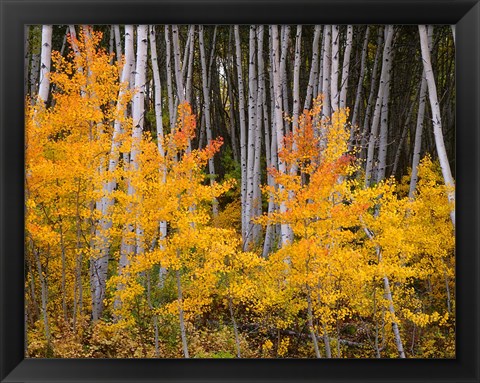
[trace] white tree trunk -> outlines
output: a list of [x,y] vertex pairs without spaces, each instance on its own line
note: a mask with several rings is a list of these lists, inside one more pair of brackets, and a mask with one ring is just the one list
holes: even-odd
[[[287,74],[287,54],[288,48],[290,41],[290,25],[282,25],[281,30],[281,48],[280,65],[280,69],[282,85],[283,109],[284,115],[290,115],[289,106],[289,101],[288,94],[289,88]],[[288,134],[290,131],[290,122],[286,119],[284,119],[285,134]]]
[[[301,45],[302,29],[302,25],[298,25],[297,28],[295,43],[295,56],[294,63],[293,86],[293,104],[292,127],[292,131],[294,135],[298,128],[299,113],[300,103],[299,80],[301,60]],[[297,166],[293,165],[291,169],[291,174],[297,174]],[[314,47],[317,46],[317,51],[318,49],[318,37],[316,34],[317,41],[316,44],[314,38]],[[295,140],[293,144],[294,151],[297,147]],[[310,80],[312,80],[312,74],[313,66],[310,75]],[[316,56],[314,53],[313,58],[318,57],[318,51],[317,52]],[[317,27],[320,28],[320,26],[316,26],[315,33],[317,33]],[[306,105],[304,108],[305,109],[309,108]],[[308,89],[307,91],[307,97],[308,99]],[[310,88],[310,82],[309,84],[309,90]],[[306,98],[305,105],[307,102]]]
[[352,124],[349,142],[349,152],[355,144],[355,131],[357,128],[357,123],[360,103],[362,98],[364,77],[365,71],[365,66],[368,48],[369,36],[370,31],[370,27],[368,24],[366,27],[361,59],[359,76],[356,93],[355,102],[352,115]]
[[178,269],[176,272],[177,295],[177,299],[179,308],[179,317],[180,329],[182,344],[182,349],[184,354],[184,358],[189,358],[189,353],[188,349],[187,336],[185,324],[184,314],[183,301],[183,294],[182,290],[181,281],[180,271]]
[[169,114],[170,128],[173,130],[175,123],[175,115],[173,97],[172,75],[171,62],[171,50],[170,31],[170,27],[166,24],[164,28],[165,32],[166,52],[166,66],[167,86],[168,106],[169,110]]
[[39,87],[38,94],[39,102],[44,104],[48,101],[50,82],[49,76],[51,65],[52,36],[52,25],[43,25],[42,30],[42,42],[41,51],[40,70]]
[[235,25],[234,29],[236,52],[236,65],[238,82],[239,102],[240,137],[241,167],[241,188],[242,210],[242,239],[245,244],[246,238],[247,225],[246,218],[246,206],[247,184],[247,155],[246,144],[247,138],[246,132],[245,109],[245,99],[242,67],[241,44],[239,29],[239,25]]
[[[279,59],[280,53],[279,42],[278,27],[273,24],[270,28],[272,43],[272,58],[273,82],[275,106],[275,121],[276,133],[277,149],[282,148],[283,142],[283,129],[282,94],[282,90],[281,75]],[[282,222],[281,227],[281,246],[282,246],[288,243],[290,239],[290,232],[288,224]],[[278,168],[281,173],[286,173],[286,166],[284,162],[281,158],[278,158]],[[281,203],[280,208],[280,213],[286,213],[286,207],[285,203]],[[280,190],[284,190],[284,186],[281,183],[277,186]]]
[[[260,186],[261,182],[261,157],[262,129],[264,98],[264,85],[265,87],[264,74],[263,48],[264,38],[264,26],[260,24],[257,28],[257,79],[256,113],[255,134],[254,159],[253,195],[252,218],[256,218],[262,214],[262,198]],[[261,226],[257,224],[254,224],[252,230],[252,240],[255,245],[259,241]]]
[[175,75],[177,91],[177,96],[180,104],[185,101],[185,92],[183,80],[182,68],[182,64],[180,56],[179,29],[177,25],[172,25],[172,34],[173,48],[175,71]]
[[39,73],[40,61],[40,53],[32,53],[31,62],[30,77],[29,82],[30,80],[30,95],[32,103],[34,103],[37,96],[38,90]]
[[121,60],[122,54],[122,46],[120,30],[120,26],[118,25],[114,25],[113,27],[114,31],[115,43],[116,53],[116,57],[117,61]]
[[[208,85],[207,76],[207,69],[205,57],[204,40],[204,32],[203,27],[201,24],[199,27],[199,39],[200,53],[202,72],[202,80],[203,96],[204,102],[203,104],[206,128],[207,141],[210,142],[213,137],[212,132],[210,110],[210,90]],[[208,160],[208,166],[210,178],[210,185],[213,185],[214,181],[215,171],[214,161],[213,157]],[[216,216],[218,215],[218,201],[214,198],[212,203],[213,207],[213,215]]]
[[[140,153],[140,146],[142,138],[144,121],[145,103],[146,67],[147,62],[148,34],[148,25],[139,25],[137,28],[137,55],[135,73],[135,88],[137,89],[132,102],[132,120],[133,124],[132,135],[132,146],[130,154],[130,171],[139,172],[138,156]],[[135,230],[135,245],[130,240],[123,237],[121,247],[119,263],[119,274],[121,275],[124,269],[129,263],[129,257],[133,254],[140,254],[144,252],[143,235],[143,230],[138,222],[134,223],[127,223],[126,228],[127,235]],[[132,197],[137,192],[131,182],[128,182],[128,195]],[[116,305],[117,309],[121,303],[117,299]],[[121,290],[123,287],[120,283],[117,289]]]
[[[191,94],[192,90],[193,74],[192,76],[193,68],[194,57],[195,39],[195,27],[192,25],[189,32],[190,43],[189,47],[188,62],[188,68],[186,80],[186,99],[189,104],[193,103],[192,102]],[[210,87],[208,84],[208,90]]]
[[374,101],[375,94],[378,75],[378,67],[380,60],[380,55],[383,50],[382,48],[383,36],[384,34],[381,27],[378,28],[377,42],[377,46],[373,69],[372,70],[370,90],[368,101],[366,106],[364,119],[363,124],[363,128],[361,131],[361,158],[364,159],[366,158],[367,146],[368,135],[370,131],[370,122],[372,105]]
[[392,46],[391,44],[387,52],[387,58],[386,62],[387,68],[385,81],[383,85],[385,87],[382,99],[380,129],[379,146],[378,161],[377,182],[379,182],[385,178],[386,169],[386,165],[388,142],[388,127],[389,121],[388,117],[389,109],[390,81],[391,77],[392,57]]
[[[309,79],[307,87],[307,91],[305,100],[304,105],[304,110],[309,109],[311,105],[312,101],[314,86],[315,81],[318,75],[318,57],[319,43],[321,28],[320,24],[315,26],[313,43],[312,50],[312,58]],[[295,69],[300,70],[296,66]]]
[[[394,305],[389,280],[386,274],[383,278],[384,290],[384,296],[388,303],[388,309],[390,314],[393,333],[394,333],[394,339],[399,356],[399,358],[406,358],[399,328],[398,321],[396,317]],[[381,248],[378,246],[376,246],[376,252],[379,265],[382,260]],[[374,235],[368,228],[364,227],[364,230],[367,236],[370,240],[374,240]]]
[[331,113],[331,102],[330,91],[331,69],[331,25],[324,25],[324,40],[323,63],[323,82],[322,87],[323,96],[323,101],[322,116],[329,116]]
[[346,101],[348,86],[349,77],[350,61],[351,51],[352,47],[353,31],[353,26],[348,24],[347,31],[347,37],[345,50],[344,55],[342,71],[342,75],[340,97],[340,108],[346,108]]
[[331,102],[332,112],[334,112],[338,109],[339,105],[339,93],[338,89],[339,69],[339,25],[332,25],[332,49],[331,58],[332,62],[331,67]]
[[420,160],[421,155],[422,137],[425,115],[425,106],[427,99],[427,84],[424,70],[422,76],[420,92],[419,99],[419,103],[416,126],[414,147],[413,152],[412,169],[410,185],[409,192],[409,198],[413,198],[417,183],[418,179],[418,167]]
[[[427,99],[427,82],[424,69],[422,69],[422,77],[419,95],[419,103],[417,117],[412,164],[412,169],[409,192],[409,198],[413,199],[418,179],[418,166],[420,161],[422,144],[422,137],[425,119],[425,111]],[[431,50],[433,33],[433,26],[429,26],[427,32],[428,36],[429,50]]]
[[[137,91],[134,96],[132,104],[132,117],[133,125],[132,136],[131,163],[134,171],[139,172],[138,156],[140,153],[140,145],[142,138],[144,122],[145,107],[147,55],[148,49],[148,25],[139,25],[137,28],[137,56],[135,74],[135,87]],[[139,225],[137,224],[137,254],[143,253],[143,245],[142,230],[138,228]],[[130,182],[129,189],[129,194],[134,195],[136,191]]]
[[[442,125],[440,107],[438,99],[435,81],[432,67],[427,33],[425,25],[419,25],[419,30],[422,56],[425,74],[427,82],[430,103],[432,114],[432,118],[435,141],[442,174],[446,185],[448,189],[448,199],[450,203],[455,203],[455,183],[451,171],[445,147],[442,130]],[[450,216],[453,225],[455,226],[455,209],[452,209]]]
[[28,94],[29,68],[30,45],[29,42],[30,26],[28,25],[24,25],[24,79],[24,97]]
[[388,59],[393,37],[393,26],[387,25],[385,29],[385,42],[383,52],[383,59],[380,80],[376,104],[373,117],[372,126],[370,132],[367,155],[365,179],[365,184],[367,187],[371,184],[374,161],[374,154],[376,145],[381,112],[381,107],[386,86],[389,67]]
[[245,207],[246,230],[244,234],[245,237],[244,248],[248,249],[252,241],[252,236],[253,224],[251,221],[253,215],[254,203],[254,185],[255,147],[256,123],[257,121],[256,116],[257,78],[255,61],[256,57],[256,47],[255,43],[256,35],[256,26],[252,25],[250,26],[249,41],[249,54],[248,58],[249,66],[248,79],[249,77],[248,96],[248,122],[247,157],[247,185]]
[[[163,144],[164,133],[163,128],[163,121],[161,89],[161,81],[158,63],[156,39],[155,26],[151,24],[149,36],[150,38],[151,61],[154,83],[154,98],[157,139],[157,146],[162,159],[165,155]],[[167,234],[167,221],[161,221],[159,225],[160,237],[161,240],[165,239]],[[162,175],[162,182],[166,183],[166,169],[161,169]]]

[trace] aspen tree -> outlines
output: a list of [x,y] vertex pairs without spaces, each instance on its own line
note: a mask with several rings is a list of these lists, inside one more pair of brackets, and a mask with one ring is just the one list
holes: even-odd
[[[151,62],[154,81],[154,94],[155,114],[157,138],[157,145],[161,158],[165,158],[165,151],[163,143],[164,139],[163,117],[162,108],[162,91],[160,75],[158,63],[157,49],[155,27],[154,25],[150,25],[149,29],[149,33],[151,56]],[[159,225],[160,235],[160,240],[163,240],[167,234],[167,221],[161,221]],[[166,170],[161,168],[162,176],[162,181],[166,183]]]
[[[347,31],[347,35],[346,44],[343,61],[342,70],[341,87],[339,103],[340,108],[346,108],[346,104],[348,85],[349,80],[350,62],[351,52],[352,48],[353,30],[353,26],[348,24]],[[368,34],[367,39],[368,41]]]
[[392,46],[390,46],[387,51],[386,65],[387,67],[384,85],[384,90],[381,103],[380,132],[378,154],[377,182],[379,182],[385,178],[387,156],[388,140],[389,112],[389,105],[391,81],[392,55]]
[[295,132],[298,126],[298,122],[300,105],[299,77],[300,73],[301,55],[301,47],[302,29],[302,25],[298,25],[297,28],[295,42],[295,54],[294,63],[293,86],[293,110],[292,119],[293,123],[292,127],[292,131]]
[[[132,103],[132,138],[129,169],[133,175],[139,171],[138,157],[140,153],[144,122],[145,102],[146,69],[147,59],[148,37],[148,25],[139,25],[137,28],[137,53],[135,73],[135,84],[136,92],[134,95]],[[143,254],[144,248],[143,230],[138,220],[138,213],[131,212],[132,207],[127,208],[127,221],[125,233],[123,239],[119,264],[119,276],[124,275],[124,270],[128,265],[132,256]],[[129,197],[141,198],[136,191],[135,180],[131,176],[128,182],[128,188],[127,193]],[[135,217],[135,222],[128,222],[132,213]],[[118,289],[122,291],[123,285],[119,284]],[[130,237],[134,234],[134,238]],[[117,305],[122,302],[117,302]]]
[[249,81],[248,90],[248,129],[247,152],[247,160],[246,179],[247,185],[246,190],[245,213],[245,219],[246,227],[244,236],[246,240],[243,248],[247,249],[251,246],[253,239],[253,224],[251,220],[253,218],[254,200],[254,182],[255,148],[256,124],[257,120],[256,116],[257,102],[256,104],[257,92],[257,75],[255,62],[256,54],[256,26],[251,25],[249,35],[249,50],[248,61],[249,65],[248,76]]
[[[289,88],[288,83],[287,60],[288,51],[290,43],[290,25],[281,25],[281,46],[280,65],[282,86],[283,106],[283,111],[285,115],[290,115],[289,106],[289,98],[288,94]],[[287,134],[290,130],[290,122],[286,119],[284,119],[284,128]]]
[[363,46],[362,47],[362,53],[361,57],[360,66],[359,76],[356,93],[352,116],[352,124],[350,137],[349,144],[349,152],[353,148],[355,141],[355,129],[357,129],[357,123],[359,111],[360,103],[363,96],[363,86],[365,71],[365,67],[368,47],[370,28],[369,24],[366,27]]
[[383,51],[382,70],[381,68],[380,82],[375,107],[370,133],[368,144],[368,149],[366,162],[365,179],[365,185],[370,186],[372,179],[372,175],[374,168],[374,155],[378,137],[377,138],[380,120],[381,110],[383,99],[386,87],[388,85],[389,59],[389,54],[391,47],[393,36],[393,26],[389,25],[385,27],[385,42]]
[[339,59],[340,61],[339,52],[339,45],[340,41],[339,26],[337,25],[332,25],[331,28],[332,33],[331,37],[332,41],[331,60],[331,80],[330,84],[331,90],[330,94],[331,98],[331,103],[332,111],[334,112],[338,109],[339,105],[339,92],[338,88],[339,74]]
[[123,50],[122,47],[122,42],[120,30],[120,26],[117,24],[115,25],[113,25],[114,37],[115,40],[116,58],[118,62],[121,59]]
[[[261,161],[260,157],[262,148],[262,126],[264,107],[264,93],[265,91],[263,51],[264,35],[264,26],[260,24],[257,28],[257,83],[255,135],[254,154],[254,166],[253,189],[253,195],[252,218],[262,215],[262,199],[260,187],[261,179]],[[258,225],[253,225],[252,238],[253,243],[258,243],[260,235],[260,231],[261,227]]]
[[52,25],[43,25],[42,30],[42,37],[40,61],[40,73],[38,91],[38,97],[41,101],[39,102],[46,104],[49,95],[50,81],[49,77],[51,62],[52,40]]
[[379,65],[381,52],[383,51],[382,47],[383,37],[383,30],[380,26],[378,29],[377,43],[377,47],[372,71],[369,95],[366,107],[362,130],[361,131],[361,155],[362,159],[365,159],[367,154],[367,149],[368,137],[370,130],[370,123],[372,107],[375,97],[375,93],[378,80],[378,67]]
[[[202,71],[202,86],[203,90],[204,110],[206,129],[207,140],[209,143],[212,139],[212,129],[210,117],[210,89],[208,85],[207,77],[208,77],[205,57],[204,38],[204,32],[203,27],[201,24],[199,27],[199,42],[200,52]],[[210,177],[210,184],[214,184],[215,168],[213,157],[208,160],[208,166]],[[212,201],[213,209],[213,215],[216,216],[218,215],[218,203],[215,199]]]
[[310,109],[312,99],[314,92],[313,93],[314,88],[314,84],[317,77],[318,71],[318,55],[319,43],[321,28],[320,24],[315,26],[313,43],[312,50],[312,56],[310,72],[304,106],[303,110]]
[[[419,95],[419,103],[418,108],[414,143],[412,165],[412,170],[409,191],[409,198],[413,198],[418,178],[418,168],[420,161],[422,142],[423,129],[425,120],[425,110],[427,98],[427,82],[425,72],[422,65],[422,74]],[[433,26],[429,26],[427,31],[430,50],[431,50],[433,31]]]
[[175,122],[175,115],[173,97],[172,75],[171,62],[171,50],[170,31],[170,27],[167,25],[165,25],[164,30],[165,34],[166,52],[166,70],[167,84],[167,88],[168,108],[169,112],[170,128],[173,129]]
[[[272,41],[272,61],[273,77],[275,118],[276,136],[277,148],[281,148],[283,145],[282,141],[283,133],[282,95],[281,73],[279,60],[280,46],[278,31],[278,27],[275,25],[269,27]],[[287,223],[281,223],[281,246],[287,244],[290,239],[290,231]],[[286,172],[285,162],[280,157],[278,160],[278,170],[282,173]],[[286,213],[286,206],[283,201],[280,205],[280,213]],[[281,192],[285,189],[284,185],[280,184],[277,186]]]
[[[302,26],[298,24],[297,29],[295,43],[295,53],[293,87],[293,104],[292,127],[292,131],[294,135],[299,125],[298,124],[300,103],[299,80],[300,69],[301,47]],[[315,32],[314,45],[314,52],[312,62],[312,68],[310,74],[309,84],[308,89],[310,89],[310,80],[315,76],[312,76],[313,66],[316,57],[318,61],[318,39],[319,31],[317,34],[317,28],[320,29],[321,26],[316,26]],[[295,165],[291,167],[291,174],[294,174],[298,171]],[[307,103],[308,95],[309,90],[307,90],[307,97],[305,101],[304,109],[307,109],[309,107],[305,107]],[[317,48],[317,52],[315,55],[315,46]],[[296,142],[293,143],[295,150]]]
[[324,25],[324,40],[323,63],[323,77],[322,91],[324,98],[322,110],[323,111],[322,116],[330,116],[331,112],[331,91],[330,87],[331,81],[331,75],[332,55],[331,57],[332,47],[331,41],[332,33],[332,26],[328,25]]
[[[427,83],[431,110],[432,112],[432,120],[436,147],[439,160],[445,184],[449,190],[448,191],[448,199],[451,204],[455,204],[455,193],[454,189],[455,185],[452,175],[449,162],[446,151],[442,130],[442,125],[440,107],[437,94],[436,85],[431,62],[427,33],[425,25],[419,25],[420,40],[423,64]],[[450,215],[453,224],[455,227],[455,211],[453,208]]]
[[247,240],[246,233],[248,229],[247,227],[249,223],[246,220],[247,216],[246,212],[247,188],[247,136],[245,116],[245,97],[243,79],[241,45],[239,26],[235,25],[234,27],[236,54],[236,65],[238,82],[239,104],[240,135],[241,180],[242,216],[242,236],[244,244]]

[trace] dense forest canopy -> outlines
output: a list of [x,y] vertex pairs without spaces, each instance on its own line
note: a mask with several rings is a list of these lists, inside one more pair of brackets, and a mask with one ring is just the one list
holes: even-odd
[[25,277],[27,352],[28,357],[189,358],[455,358],[455,35],[451,26],[333,25],[253,25],[249,26],[155,25],[31,25],[25,36],[26,194]]

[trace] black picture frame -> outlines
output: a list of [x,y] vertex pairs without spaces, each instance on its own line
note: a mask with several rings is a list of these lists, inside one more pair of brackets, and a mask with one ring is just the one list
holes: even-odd
[[[480,306],[479,281],[479,218],[480,56],[480,0],[297,0],[158,0],[154,1],[86,0],[0,0],[1,50],[0,85],[1,97],[0,242],[0,382],[84,382],[130,381],[213,382],[292,382],[303,381],[338,382],[480,382],[479,332]],[[457,264],[457,355],[456,359],[410,360],[374,360],[370,359],[342,360],[170,360],[146,359],[24,359],[24,277],[23,273],[24,197],[23,182],[24,178],[23,40],[24,24],[81,24],[85,23],[100,24],[299,24],[456,24],[457,112],[456,158]]]

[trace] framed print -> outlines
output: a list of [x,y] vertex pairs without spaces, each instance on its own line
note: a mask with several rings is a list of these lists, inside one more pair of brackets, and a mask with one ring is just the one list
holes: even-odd
[[479,40],[480,6],[477,1],[299,1],[218,1],[2,1],[1,109],[1,343],[0,374],[2,382],[51,381],[434,381],[479,382],[479,256],[478,252]]

